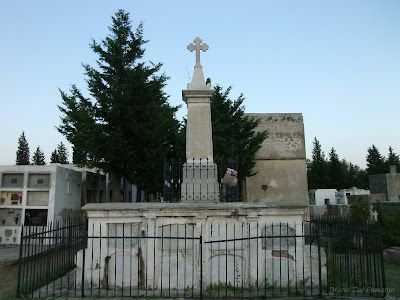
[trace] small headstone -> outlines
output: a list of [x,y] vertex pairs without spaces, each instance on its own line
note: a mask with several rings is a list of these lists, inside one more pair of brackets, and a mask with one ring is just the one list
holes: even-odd
[[390,247],[392,248],[385,249],[383,252],[383,256],[385,261],[389,263],[400,264],[400,247]]
[[377,210],[374,210],[372,214],[372,219],[375,221],[379,220],[378,219],[378,214]]

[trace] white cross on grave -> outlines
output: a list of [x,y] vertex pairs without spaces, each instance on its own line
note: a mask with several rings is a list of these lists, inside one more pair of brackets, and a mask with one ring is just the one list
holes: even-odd
[[200,63],[200,51],[201,49],[204,53],[205,52],[209,49],[209,46],[205,43],[202,44],[202,40],[198,37],[196,37],[196,38],[193,42],[196,44],[190,43],[187,47],[187,49],[191,52],[193,52],[193,50],[196,50],[196,66],[201,66]]
[[378,214],[377,210],[374,210],[372,214],[372,219],[375,221],[379,220],[378,219]]

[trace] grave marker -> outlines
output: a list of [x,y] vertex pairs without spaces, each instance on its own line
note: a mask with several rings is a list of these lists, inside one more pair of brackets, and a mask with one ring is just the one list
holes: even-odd
[[187,85],[187,90],[182,91],[183,100],[187,103],[188,112],[187,117],[186,140],[186,162],[183,167],[183,180],[181,201],[219,201],[219,190],[217,174],[217,167],[213,160],[212,126],[211,121],[211,110],[210,103],[215,91],[211,89],[211,84],[205,82],[202,67],[200,63],[200,51],[206,52],[209,48],[207,44],[203,43],[201,39],[197,37],[193,42],[186,47],[190,51],[196,51],[196,63],[194,67],[192,82]]

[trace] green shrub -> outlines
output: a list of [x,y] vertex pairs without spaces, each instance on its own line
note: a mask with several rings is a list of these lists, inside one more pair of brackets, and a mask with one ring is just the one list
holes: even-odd
[[355,201],[351,205],[349,211],[349,215],[352,220],[358,222],[364,222],[370,219],[371,215],[371,203],[367,195],[363,195],[361,196],[357,196]]
[[389,212],[379,209],[378,212],[378,219],[381,225],[382,231],[382,236],[385,249],[386,248],[394,246],[400,246],[400,214],[395,212],[393,213]]

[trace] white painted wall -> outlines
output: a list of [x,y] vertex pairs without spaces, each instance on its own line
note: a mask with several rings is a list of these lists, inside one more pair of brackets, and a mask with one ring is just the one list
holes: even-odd
[[74,216],[80,211],[81,205],[81,193],[82,173],[71,169],[65,168],[61,166],[57,166],[56,175],[55,186],[54,193],[55,191],[54,203],[53,220],[59,220]]
[[[305,246],[301,237],[292,239],[289,244],[287,237],[281,244],[278,239],[259,240],[246,238],[264,235],[302,235],[302,225],[307,208],[303,205],[283,205],[275,203],[209,203],[133,203],[89,204],[83,207],[88,216],[89,239],[88,246],[85,250],[85,264],[83,265],[83,249],[77,254],[77,266],[75,275],[79,282],[84,267],[86,283],[93,282],[92,274],[96,275],[94,284],[108,280],[108,284],[113,287],[129,286],[131,281],[133,286],[138,284],[136,268],[132,274],[129,264],[136,266],[142,260],[142,270],[146,270],[146,289],[161,289],[161,276],[164,283],[171,287],[180,289],[190,287],[198,288],[200,275],[198,247],[193,246],[192,241],[170,239],[163,242],[159,239],[128,239],[129,243],[124,245],[123,239],[114,239],[115,235],[156,237],[202,237],[203,241],[215,241],[236,238],[244,238],[245,240],[234,243],[203,244],[203,256],[204,286],[227,281],[234,285],[241,284],[234,280],[243,280],[245,286],[249,285],[264,284],[256,278],[268,277],[270,283],[276,281],[282,265],[285,272],[289,271],[291,285],[299,278],[313,276],[313,283],[318,282],[315,257],[316,250],[309,245]],[[327,275],[323,260],[323,283]],[[282,276],[282,284],[287,284],[288,276]],[[104,275],[117,270],[117,276],[108,276]],[[103,237],[91,240],[91,236]],[[185,233],[185,226],[190,229]],[[281,256],[284,251],[287,255]]]
[[[333,205],[337,204],[337,202],[335,194],[338,191],[335,189],[318,189],[316,190],[315,191],[315,205],[318,206],[325,205],[330,204],[328,205]],[[325,199],[328,199],[329,203],[326,203]]]
[[353,187],[348,189],[343,189],[336,192],[336,200],[337,204],[341,204],[348,205],[348,200],[347,195],[352,195],[350,196],[357,195],[369,195],[370,193],[370,191],[369,190],[359,189],[357,187]]
[[[82,176],[80,172],[72,170],[59,164],[50,164],[52,165],[36,166],[31,165],[21,166],[12,165],[8,166],[0,166],[0,192],[9,192],[22,193],[22,201],[16,205],[11,205],[8,201],[0,204],[0,211],[8,213],[13,210],[21,212],[21,217],[17,224],[2,224],[2,220],[0,220],[0,244],[19,244],[22,225],[25,219],[25,214],[27,209],[47,209],[47,224],[53,222],[58,218],[67,217],[66,212],[70,212],[80,210],[81,192],[81,180]],[[29,186],[29,176],[32,174],[50,174],[50,180],[49,186],[37,188]],[[23,185],[20,187],[6,187],[2,185],[3,181],[3,174],[23,174]],[[43,195],[48,194],[48,205],[28,205],[28,192],[39,192]],[[68,192],[66,177],[69,174],[70,187]]]

